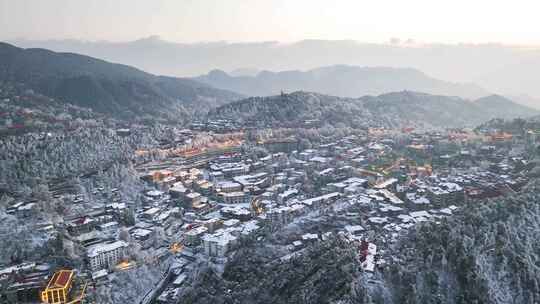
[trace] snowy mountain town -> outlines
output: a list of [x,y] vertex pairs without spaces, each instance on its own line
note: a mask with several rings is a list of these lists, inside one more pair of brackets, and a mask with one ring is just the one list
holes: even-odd
[[540,2],[527,0],[478,1],[232,0],[92,0],[0,0],[0,304],[540,304],[540,87],[537,80],[540,67]]
[[[28,260],[28,253],[13,251],[10,264],[0,270],[3,289],[8,301],[50,301],[57,298],[66,303],[82,298],[89,303],[101,303],[104,299],[118,297],[114,293],[125,292],[124,300],[136,303],[178,303],[202,265],[222,274],[229,260],[245,247],[269,248],[280,255],[272,263],[286,263],[317,243],[336,237],[348,243],[354,248],[359,267],[365,273],[374,277],[392,264],[404,262],[393,252],[393,246],[409,230],[425,222],[437,223],[462,211],[465,206],[484,200],[512,195],[519,192],[529,181],[529,172],[535,165],[529,162],[531,153],[535,153],[538,139],[532,130],[521,136],[490,129],[469,130],[422,131],[407,128],[398,130],[370,129],[341,136],[319,135],[316,143],[299,140],[301,134],[285,134],[291,130],[239,130],[223,133],[186,129],[169,129],[171,137],[143,150],[135,150],[126,168],[108,168],[111,173],[99,172],[78,179],[78,186],[59,180],[49,185],[39,197],[23,200],[11,198],[2,216],[13,221],[30,223],[31,246],[45,246],[59,256]],[[135,131],[119,128],[113,137],[128,139]],[[39,216],[48,207],[55,216]],[[41,142],[46,143],[54,134],[48,134]]]

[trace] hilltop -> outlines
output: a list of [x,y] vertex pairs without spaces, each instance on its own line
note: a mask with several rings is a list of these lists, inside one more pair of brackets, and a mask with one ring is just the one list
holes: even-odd
[[216,108],[209,113],[209,119],[229,119],[256,126],[271,125],[298,126],[308,121],[316,121],[323,122],[333,125],[343,124],[356,127],[371,126],[397,127],[407,125],[433,127],[446,127],[473,126],[497,117],[511,118],[532,116],[539,113],[535,110],[516,104],[509,100],[502,100],[492,97],[488,97],[473,101],[461,98],[406,91],[390,93],[374,96],[366,96],[359,98],[343,98],[314,93],[298,91],[293,93],[267,97],[254,97],[238,101]]

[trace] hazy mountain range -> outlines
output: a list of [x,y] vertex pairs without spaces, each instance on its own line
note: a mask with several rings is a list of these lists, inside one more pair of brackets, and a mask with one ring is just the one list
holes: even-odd
[[[503,96],[492,95],[472,101],[458,97],[448,97],[441,94],[477,96],[485,94],[483,90],[473,85],[455,84],[436,80],[412,69],[376,68],[363,68],[347,66],[334,66],[303,72],[294,71],[281,73],[261,72],[254,76],[230,76],[223,72],[215,71],[205,76],[194,79],[179,78],[153,75],[132,67],[72,53],[58,53],[43,49],[24,49],[0,42],[0,82],[19,83],[44,95],[65,102],[119,118],[132,119],[142,119],[146,118],[188,121],[210,112],[212,117],[251,122],[290,125],[300,124],[305,120],[315,119],[325,123],[358,126],[370,125],[393,126],[409,125],[430,126],[473,126],[494,118],[528,117],[539,113],[530,108],[517,104]],[[282,89],[294,90],[299,87],[316,93],[299,92],[269,97],[242,99],[244,95],[268,95]],[[412,92],[411,89],[424,90],[437,95]],[[334,97],[329,95],[354,96],[355,98]],[[369,93],[377,96],[356,97]],[[243,95],[232,91],[240,91]]]
[[28,87],[48,96],[83,107],[90,108],[98,112],[105,113],[124,118],[139,118],[146,115],[159,116],[167,116],[172,119],[197,111],[203,112],[209,108],[240,98],[240,94],[213,88],[207,85],[188,79],[153,75],[129,66],[115,64],[98,59],[71,53],[58,53],[43,49],[21,49],[5,43],[0,43],[0,82],[8,82],[23,83]]
[[214,87],[234,91],[249,96],[265,96],[278,94],[282,91],[290,92],[299,90],[317,92],[325,94],[346,97],[358,97],[366,95],[377,95],[390,92],[409,90],[441,95],[458,96],[469,98],[476,98],[488,95],[487,91],[473,84],[450,83],[432,78],[415,69],[376,67],[363,67],[340,65],[336,65],[305,71],[292,71],[276,72],[262,71],[253,76],[232,76],[220,70],[214,70],[207,74],[194,79]]
[[306,40],[293,43],[264,42],[244,43],[213,42],[192,44],[168,42],[156,36],[129,42],[92,42],[72,40],[35,41],[23,40],[11,41],[17,45],[24,47],[42,47],[57,51],[74,52],[92,56],[115,62],[131,65],[156,74],[180,76],[195,76],[204,74],[214,69],[239,72],[252,71],[247,75],[253,75],[254,70],[284,71],[295,70],[309,70],[324,66],[343,64],[359,66],[380,66],[417,69],[435,78],[460,83],[474,83],[493,93],[509,96],[527,95],[533,97],[522,100],[532,106],[539,107],[540,87],[536,82],[536,73],[540,68],[540,50],[536,48],[528,48],[495,44],[483,44],[479,45],[465,44],[450,45],[438,44],[372,44],[349,41]]

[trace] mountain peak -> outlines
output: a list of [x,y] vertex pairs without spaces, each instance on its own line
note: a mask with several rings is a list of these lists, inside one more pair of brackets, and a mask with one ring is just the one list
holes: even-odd
[[230,77],[230,75],[224,71],[219,69],[213,69],[215,70],[211,70],[207,75],[209,77],[213,79],[218,78],[226,78]]
[[[487,104],[485,105],[503,104],[507,104],[514,103],[513,101],[504,96],[496,94],[492,94],[487,96],[479,98],[480,99],[475,100],[476,103]],[[520,106],[517,103],[516,106]]]
[[143,44],[156,45],[160,44],[167,43],[166,41],[161,38],[161,36],[157,35],[153,35],[133,41],[133,43],[138,44]]

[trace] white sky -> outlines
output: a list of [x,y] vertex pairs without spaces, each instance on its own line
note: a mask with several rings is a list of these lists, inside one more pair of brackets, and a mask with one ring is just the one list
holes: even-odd
[[0,40],[23,38],[32,39],[69,39],[127,41],[157,34],[168,41],[193,42],[222,40],[231,41],[292,41],[304,39],[349,39],[367,42],[386,42],[392,37],[427,42],[472,42],[476,43],[497,42],[512,44],[531,44],[540,45],[540,0],[515,0],[511,1],[489,0],[320,0],[90,0],[0,0]]

